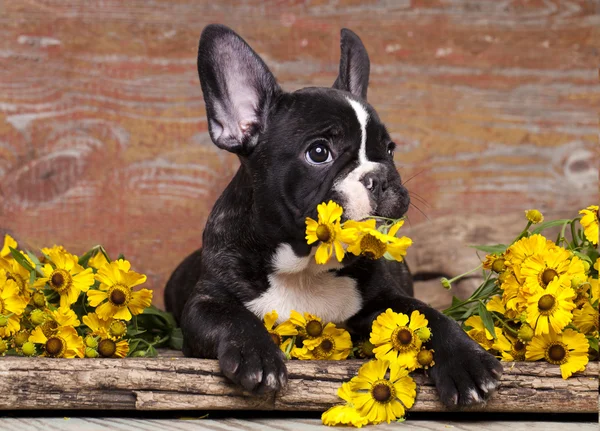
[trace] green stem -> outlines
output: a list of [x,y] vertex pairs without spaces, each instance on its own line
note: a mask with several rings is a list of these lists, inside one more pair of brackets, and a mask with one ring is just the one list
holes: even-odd
[[449,283],[452,283],[456,281],[465,276],[477,271],[481,268],[482,268],[483,264],[480,264],[479,266],[471,270],[457,276],[449,280],[448,279]]
[[525,228],[524,229],[517,237],[513,242],[513,244],[521,239],[527,234],[530,227],[531,227],[532,223],[533,222],[529,221],[528,222]]
[[558,245],[560,245],[561,241],[564,240],[564,235],[566,228],[567,225],[569,224],[570,220],[566,222],[565,222],[562,227],[560,232],[555,243]]
[[579,245],[577,241],[577,236],[575,228],[575,222],[573,221],[571,221],[570,226],[573,244],[573,248],[575,248],[575,249],[579,247]]

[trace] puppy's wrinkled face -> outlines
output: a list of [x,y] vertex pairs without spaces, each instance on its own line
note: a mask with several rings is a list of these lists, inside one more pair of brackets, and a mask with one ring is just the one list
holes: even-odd
[[291,217],[303,221],[305,217],[316,217],[316,205],[332,200],[343,206],[345,219],[360,220],[373,215],[394,218],[401,218],[408,210],[409,198],[393,161],[394,145],[385,127],[372,107],[362,100],[345,91],[325,88],[306,88],[293,93],[283,95],[270,115],[266,132],[261,136],[254,152],[248,159],[248,165],[254,174],[256,199],[265,198],[260,206],[267,212],[278,211],[281,221]]

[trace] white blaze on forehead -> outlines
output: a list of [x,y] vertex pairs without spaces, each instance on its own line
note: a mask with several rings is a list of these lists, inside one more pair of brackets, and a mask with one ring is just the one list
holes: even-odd
[[344,197],[344,201],[343,205],[346,216],[351,219],[359,220],[369,216],[373,210],[371,206],[370,192],[366,188],[360,180],[368,173],[373,171],[378,167],[379,163],[370,162],[367,158],[366,152],[367,132],[367,125],[369,120],[369,116],[365,108],[360,102],[346,98],[353,109],[360,126],[361,134],[361,142],[358,155],[359,165],[344,178],[335,184],[334,189],[339,192]]
[[366,153],[366,147],[367,133],[366,128],[369,116],[366,110],[362,104],[356,101],[349,98],[346,98],[354,110],[357,118],[360,125],[361,131],[361,143],[359,151],[359,160],[361,164],[367,162]]

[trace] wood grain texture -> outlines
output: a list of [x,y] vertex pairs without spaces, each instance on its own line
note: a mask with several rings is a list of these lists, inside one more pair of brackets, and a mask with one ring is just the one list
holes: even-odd
[[[291,361],[287,364],[289,380],[287,388],[276,395],[254,396],[243,391],[219,374],[218,361],[174,357],[116,360],[105,359],[85,360],[56,360],[45,358],[28,358],[8,357],[0,361],[0,410],[96,409],[111,410],[251,410],[322,411],[342,401],[335,395],[340,384],[354,376],[363,361]],[[561,379],[559,367],[544,363],[519,362],[515,363],[504,363],[505,369],[499,389],[487,404],[470,410],[493,412],[556,412],[591,413],[597,411],[598,395],[598,362],[589,363],[585,372],[578,373],[568,380]],[[418,388],[417,398],[411,412],[438,412],[446,410],[439,400],[436,390],[429,378],[422,374],[414,373]]]
[[[182,258],[200,245],[202,228],[212,205],[238,166],[236,158],[215,148],[208,138],[204,107],[195,68],[198,37],[206,23],[221,22],[235,28],[262,56],[288,91],[310,85],[329,86],[335,79],[339,54],[339,29],[347,25],[363,38],[372,60],[369,97],[398,144],[396,162],[413,195],[413,201],[432,221],[448,213],[468,219],[474,212],[494,216],[536,207],[548,212],[575,211],[598,200],[598,127],[600,36],[600,3],[596,0],[411,1],[263,1],[129,0],[46,0],[16,1],[0,0],[0,226],[33,249],[59,242],[78,254],[101,242],[114,257],[122,251],[148,279],[160,307],[164,281]],[[408,214],[412,225],[427,223],[420,211],[412,207]]]
[[[217,420],[188,418],[178,419],[147,419],[103,417],[80,417],[74,418],[67,417],[63,418],[0,418],[0,424],[4,431],[37,431],[41,429],[48,431],[97,431],[101,430],[120,431],[277,431],[324,431],[324,427],[319,419],[301,419],[297,418],[273,419],[258,418],[254,419],[244,419],[230,418]],[[379,424],[376,429],[380,431],[398,430],[407,431],[435,431],[452,429],[454,431],[504,431],[508,429],[512,431],[562,431],[566,430],[595,431],[599,428],[597,423],[583,422],[552,422],[494,421],[480,420],[471,422],[459,419],[447,421],[415,420],[409,417],[401,426],[395,423],[385,424]]]

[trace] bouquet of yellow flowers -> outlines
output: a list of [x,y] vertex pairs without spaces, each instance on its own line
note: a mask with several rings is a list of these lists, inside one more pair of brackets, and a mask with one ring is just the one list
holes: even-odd
[[[543,359],[552,364],[560,366],[562,376],[566,379],[575,372],[584,370],[587,362],[598,358],[598,345],[600,288],[598,282],[599,265],[598,240],[598,206],[592,205],[580,211],[580,217],[544,222],[542,214],[536,210],[526,210],[527,226],[510,245],[474,246],[488,254],[478,269],[483,269],[484,283],[467,299],[462,301],[455,297],[452,304],[444,313],[462,323],[468,335],[486,349],[496,354],[500,359],[508,361],[534,361]],[[561,227],[555,242],[546,238],[541,233],[550,227]],[[447,288],[464,274],[452,280],[442,279],[442,284]],[[567,228],[571,238],[566,237]]]
[[121,358],[128,356],[157,356],[156,347],[169,345],[175,348],[181,348],[182,336],[171,315],[160,311],[152,306],[152,291],[147,289],[133,289],[146,282],[146,276],[131,270],[131,264],[121,256],[112,262],[103,247],[97,246],[81,257],[73,255],[60,246],[42,249],[39,257],[28,251],[17,250],[18,243],[7,234],[0,252],[0,355],[44,356],[62,358],[88,357]]

